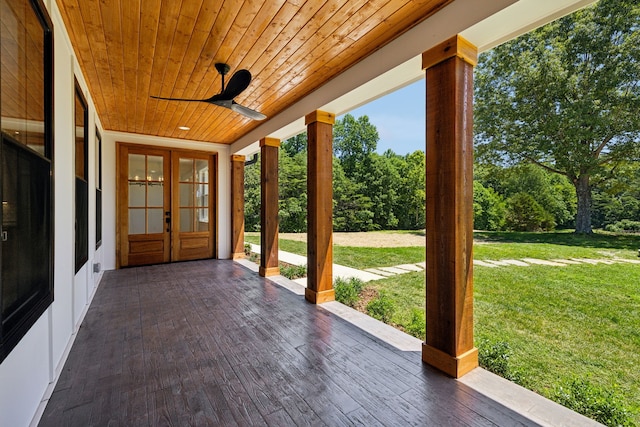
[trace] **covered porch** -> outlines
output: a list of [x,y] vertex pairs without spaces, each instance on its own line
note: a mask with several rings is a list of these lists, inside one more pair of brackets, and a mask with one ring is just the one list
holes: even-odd
[[246,261],[208,260],[132,268],[106,272],[83,323],[40,422],[40,426],[86,425],[405,425],[528,425],[590,425],[590,420],[478,368],[459,381],[421,363],[421,342],[335,302],[316,305],[304,301],[304,289],[278,275],[268,280],[255,274],[257,266]]

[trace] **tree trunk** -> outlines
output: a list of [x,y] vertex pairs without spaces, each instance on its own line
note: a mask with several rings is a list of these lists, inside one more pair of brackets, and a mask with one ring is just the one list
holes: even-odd
[[589,181],[591,177],[587,174],[582,174],[574,181],[577,197],[577,209],[575,229],[576,233],[592,234],[591,219],[591,190]]

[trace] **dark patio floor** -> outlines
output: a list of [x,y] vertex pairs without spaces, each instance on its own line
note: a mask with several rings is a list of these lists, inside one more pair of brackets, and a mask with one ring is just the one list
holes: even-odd
[[512,426],[537,424],[458,381],[449,378],[422,364],[419,352],[401,351],[324,309],[305,302],[303,298],[231,261],[208,260],[119,270],[106,272],[78,334],[60,378],[41,418],[40,426],[108,426],[303,425],[355,425]]

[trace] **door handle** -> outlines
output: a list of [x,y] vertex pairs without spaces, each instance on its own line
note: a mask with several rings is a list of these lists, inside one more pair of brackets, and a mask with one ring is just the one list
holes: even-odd
[[4,242],[8,241],[8,232],[6,231],[2,231],[1,235],[2,239],[3,243]]

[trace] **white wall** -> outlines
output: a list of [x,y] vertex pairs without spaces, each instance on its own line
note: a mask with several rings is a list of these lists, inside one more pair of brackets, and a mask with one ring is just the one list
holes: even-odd
[[[76,334],[102,276],[102,272],[93,273],[93,262],[104,262],[104,248],[95,251],[95,124],[100,122],[95,119],[95,109],[66,33],[55,2],[47,2],[54,28],[54,245],[54,302],[40,318],[0,365],[0,426],[25,426],[38,421],[63,366]],[[74,242],[75,215],[74,130],[74,72],[88,101],[89,113],[89,247],[89,261],[75,275]]]

